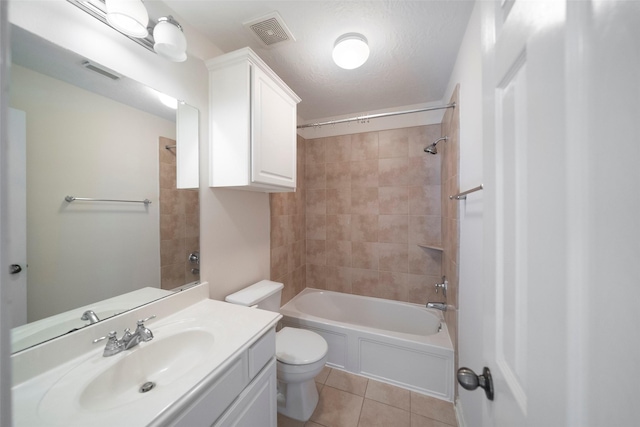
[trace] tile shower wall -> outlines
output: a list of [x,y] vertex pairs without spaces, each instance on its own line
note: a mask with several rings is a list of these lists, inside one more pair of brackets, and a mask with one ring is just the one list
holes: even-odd
[[162,137],[159,140],[160,178],[160,245],[161,267],[161,289],[171,289],[184,284],[199,280],[199,274],[192,273],[192,268],[199,268],[199,266],[191,265],[188,260],[189,254],[195,251],[199,251],[199,199],[198,190],[176,189],[176,160],[175,149],[166,150],[166,145],[175,146],[176,141]]
[[[443,259],[443,274],[448,278],[448,290],[447,301],[449,305],[456,308],[448,310],[445,314],[445,318],[454,347],[456,357],[455,366],[456,372],[458,367],[457,339],[458,333],[457,309],[458,305],[458,289],[459,229],[459,207],[462,202],[455,200],[449,200],[448,195],[459,193],[459,176],[458,172],[460,151],[459,146],[459,108],[454,108],[446,111],[442,124],[443,135],[448,136],[449,140],[443,145],[442,150],[438,149],[442,156],[442,172],[441,179],[443,184],[442,205],[442,222],[444,254]],[[459,87],[456,87],[449,102],[459,104]]]
[[423,149],[441,135],[441,125],[432,125],[307,140],[304,155],[305,230],[306,238],[306,286],[317,288],[424,304],[428,300],[439,300],[433,286],[442,276],[442,251],[422,248],[418,244],[442,246],[441,219],[441,157],[426,154]]
[[297,185],[296,192],[284,193],[270,193],[271,233],[271,280],[277,281],[284,284],[282,299],[282,304],[286,303],[294,296],[305,288],[305,271],[306,255],[305,232],[305,163],[306,141],[298,135],[297,140]]

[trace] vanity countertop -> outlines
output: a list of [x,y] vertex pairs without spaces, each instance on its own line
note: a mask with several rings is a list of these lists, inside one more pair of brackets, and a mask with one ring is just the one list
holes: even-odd
[[[13,414],[15,426],[65,426],[74,425],[111,426],[115,425],[138,426],[158,424],[186,406],[224,372],[226,367],[268,330],[274,327],[281,317],[279,313],[248,308],[206,298],[168,316],[147,321],[146,326],[153,331],[154,339],[110,357],[103,357],[103,343],[97,344],[94,349],[13,386]],[[147,381],[155,381],[155,388],[146,393],[139,393],[139,387]]]

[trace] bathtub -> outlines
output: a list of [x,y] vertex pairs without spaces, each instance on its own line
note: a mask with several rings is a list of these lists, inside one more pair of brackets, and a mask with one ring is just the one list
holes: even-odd
[[283,326],[297,327],[312,330],[323,336],[329,344],[327,365],[445,400],[453,402],[454,382],[454,351],[441,311],[428,309],[421,305],[307,288],[281,308]]

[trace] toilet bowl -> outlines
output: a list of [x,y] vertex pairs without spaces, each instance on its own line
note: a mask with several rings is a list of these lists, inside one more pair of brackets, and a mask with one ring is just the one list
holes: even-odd
[[[328,351],[328,345],[322,336],[312,331],[288,327],[284,327],[276,333],[276,347],[278,394],[278,412],[290,418],[301,421],[307,421],[311,416],[318,402],[319,398],[314,379],[320,372],[326,363]],[[282,283],[264,280],[225,297],[226,302],[279,312],[281,295],[283,287]]]

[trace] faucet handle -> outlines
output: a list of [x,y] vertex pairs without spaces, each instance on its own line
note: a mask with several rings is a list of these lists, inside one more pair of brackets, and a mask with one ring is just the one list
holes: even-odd
[[94,340],[93,339],[93,343],[96,343],[105,339],[108,339],[107,343],[105,346],[103,354],[106,357],[111,356],[120,352],[124,349],[124,343],[117,339],[117,335],[116,331],[111,331],[107,336],[101,337]]
[[438,293],[439,289],[442,289],[443,295],[446,299],[446,295],[448,284],[448,280],[447,282],[446,276],[442,276],[442,283],[436,283],[435,285],[434,283],[436,295]]
[[156,318],[156,315],[151,315],[151,316],[144,319],[141,319],[137,321],[137,325],[139,326],[143,326],[146,321]]
[[92,343],[97,343],[106,339],[113,340],[111,339],[116,339],[117,341],[117,335],[116,331],[110,331],[107,336],[100,337],[93,340]]
[[152,319],[156,317],[157,316],[153,315],[145,319],[138,320],[137,325],[137,327],[135,333],[139,335],[140,339],[145,342],[152,340],[154,336],[151,330],[147,328],[144,324],[145,321]]

